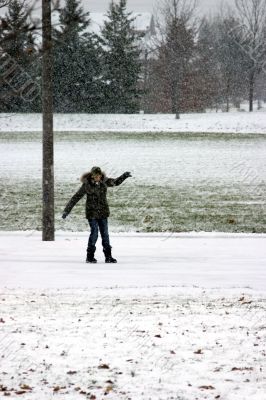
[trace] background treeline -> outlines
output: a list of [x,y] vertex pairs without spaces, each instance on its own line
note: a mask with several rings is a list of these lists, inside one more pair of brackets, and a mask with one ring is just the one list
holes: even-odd
[[[66,0],[54,10],[53,39],[54,71],[54,112],[116,113],[155,112],[175,113],[178,119],[181,112],[199,112],[211,109],[229,111],[232,106],[239,108],[242,101],[249,101],[249,108],[252,112],[255,99],[260,107],[266,96],[266,0],[235,0],[234,9],[220,11],[216,16],[200,18],[195,0],[166,0],[155,19],[155,34],[142,35],[135,28],[133,15],[127,11],[126,0],[112,1],[100,34],[92,33],[90,14],[84,11],[80,0]],[[14,62],[41,88],[41,62],[42,58],[40,26],[32,19],[32,11],[23,0],[7,0],[8,9],[1,18],[0,31],[0,112],[41,112],[41,92],[31,101],[26,101],[16,89],[22,77],[14,67]],[[9,62],[13,59],[13,68]]]

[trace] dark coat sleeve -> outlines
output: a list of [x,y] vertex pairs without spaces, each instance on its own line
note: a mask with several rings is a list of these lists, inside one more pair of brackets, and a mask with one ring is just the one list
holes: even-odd
[[79,190],[75,193],[65,207],[64,212],[66,212],[68,214],[70,213],[72,209],[77,203],[85,194],[86,192],[85,188],[85,184],[83,183]]
[[111,187],[120,185],[126,178],[126,175],[125,177],[123,173],[122,175],[117,178],[106,178],[104,182],[105,182],[108,187]]

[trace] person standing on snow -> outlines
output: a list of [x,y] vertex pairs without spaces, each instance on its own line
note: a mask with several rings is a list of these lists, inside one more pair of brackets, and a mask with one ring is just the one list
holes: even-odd
[[132,176],[130,172],[126,172],[117,178],[107,178],[105,172],[102,171],[100,167],[94,166],[91,171],[83,174],[80,179],[82,183],[82,185],[78,191],[72,197],[65,207],[61,218],[65,219],[72,209],[83,196],[87,193],[86,208],[86,218],[88,220],[91,230],[88,242],[86,263],[96,263],[97,261],[94,257],[96,246],[95,247],[98,237],[98,227],[101,233],[103,250],[105,257],[105,263],[115,263],[118,261],[112,257],[111,251],[112,247],[110,244],[108,229],[108,218],[110,214],[109,206],[107,200],[107,188],[120,185],[125,179]]

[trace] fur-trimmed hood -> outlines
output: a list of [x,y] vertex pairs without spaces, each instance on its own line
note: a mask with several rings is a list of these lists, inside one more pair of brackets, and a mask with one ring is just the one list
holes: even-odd
[[[83,183],[87,182],[85,181],[90,181],[92,179],[92,175],[90,171],[85,173],[80,177],[80,181]],[[104,171],[102,171],[102,172],[101,176],[102,174],[101,181],[103,181],[106,177],[106,175]]]

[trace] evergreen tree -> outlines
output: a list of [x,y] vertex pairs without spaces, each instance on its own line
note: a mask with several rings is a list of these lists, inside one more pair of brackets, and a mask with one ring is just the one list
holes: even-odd
[[194,37],[193,30],[186,25],[186,21],[181,17],[173,15],[169,20],[166,32],[166,37],[165,42],[161,47],[160,52],[160,56],[163,61],[164,69],[162,72],[164,79],[167,83],[171,101],[171,110],[179,119],[179,113],[182,109],[182,84],[188,70],[190,58],[192,58],[194,46]]
[[201,22],[198,35],[197,46],[197,53],[195,61],[195,66],[197,71],[199,83],[198,88],[198,97],[200,105],[203,111],[207,108],[217,108],[223,103],[222,90],[222,75],[220,69],[217,55],[216,40],[216,31],[213,22],[204,17]]
[[23,87],[28,88],[32,80],[32,86],[37,84],[36,67],[37,52],[36,52],[33,33],[28,18],[28,11],[24,1],[20,0],[10,0],[7,12],[4,18],[2,18],[0,28],[0,43],[2,54],[1,58],[2,72],[0,97],[1,101],[0,111],[20,112],[27,111],[36,111],[36,103],[40,103],[40,98],[37,99],[36,92],[33,99],[28,98],[26,92],[22,93]]
[[90,23],[89,14],[84,12],[80,4],[80,0],[66,0],[65,7],[60,10],[59,21],[59,29],[54,31],[54,107],[56,112],[97,112],[99,105],[99,98],[98,79],[100,72],[100,66],[99,59],[97,55],[98,49],[98,43],[95,36],[86,31]]
[[112,1],[107,15],[108,19],[105,23],[99,39],[102,45],[103,67],[103,88],[104,102],[102,105],[102,111],[110,113],[133,113],[139,111],[139,102],[140,92],[138,85],[141,65],[140,64],[140,50],[138,44],[139,35],[134,30],[133,23],[135,18],[132,17],[132,13],[126,11],[126,0],[120,0],[117,4]]

